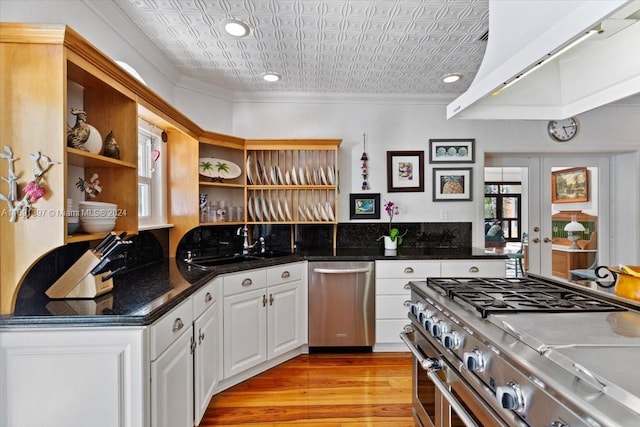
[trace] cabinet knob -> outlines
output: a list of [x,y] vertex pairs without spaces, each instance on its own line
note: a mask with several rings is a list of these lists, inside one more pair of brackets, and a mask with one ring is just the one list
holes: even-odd
[[253,282],[252,281],[250,278],[247,278],[243,280],[241,284],[243,286],[248,286],[252,285]]
[[402,287],[406,290],[409,290],[410,288],[410,283],[408,282]]
[[403,305],[406,307],[410,307],[412,303],[411,302],[410,300],[406,300],[408,301],[404,301]]
[[288,271],[284,271],[283,273],[282,271],[281,278],[286,279],[290,277],[290,272]]
[[172,331],[175,332],[179,331],[180,330],[184,327],[184,323],[183,322],[180,318],[176,318],[174,321]]
[[404,273],[409,273],[407,274],[414,273],[414,269],[411,267],[407,267],[404,269]]
[[211,293],[207,292],[205,296],[205,302],[208,302],[212,301],[213,297],[212,297]]
[[478,267],[477,266],[473,266],[469,268],[469,272],[472,273],[478,273],[480,271]]

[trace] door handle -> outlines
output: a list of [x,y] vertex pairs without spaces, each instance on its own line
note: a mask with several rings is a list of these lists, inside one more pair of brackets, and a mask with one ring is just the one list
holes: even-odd
[[552,239],[551,239],[547,237],[546,236],[543,240],[544,243],[548,243],[552,242]]
[[540,243],[540,239],[536,237],[537,238],[533,238],[532,241],[534,243]]

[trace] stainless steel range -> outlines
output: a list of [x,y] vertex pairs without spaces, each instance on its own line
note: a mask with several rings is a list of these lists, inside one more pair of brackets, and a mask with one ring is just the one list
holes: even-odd
[[411,322],[400,335],[414,355],[413,401],[414,417],[422,426],[489,425],[530,426],[640,426],[640,312],[638,305],[540,277],[531,276],[517,279],[483,278],[430,278],[425,282],[411,282],[412,298],[408,316]]

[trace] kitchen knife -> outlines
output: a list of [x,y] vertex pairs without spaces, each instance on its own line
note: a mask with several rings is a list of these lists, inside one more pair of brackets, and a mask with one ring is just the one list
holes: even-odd
[[102,282],[106,281],[110,279],[115,275],[120,272],[125,270],[127,267],[124,265],[123,265],[114,270],[102,277]]
[[94,276],[104,272],[109,263],[117,259],[125,258],[125,255],[119,253],[127,245],[133,243],[130,241],[126,241],[116,240],[109,250],[104,252],[102,256],[101,261],[89,272]]
[[121,239],[126,236],[126,232],[124,232],[119,235],[115,236],[113,240],[106,246],[103,248],[100,254],[100,257],[103,258],[109,255],[109,254],[119,243],[125,241]]
[[93,249],[94,253],[97,253],[109,244],[116,237],[116,233],[112,231],[101,241],[97,244],[95,248]]

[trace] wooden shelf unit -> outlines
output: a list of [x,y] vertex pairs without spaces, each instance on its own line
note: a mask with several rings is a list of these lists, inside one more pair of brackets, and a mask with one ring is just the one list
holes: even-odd
[[333,139],[322,140],[312,139],[303,140],[247,140],[245,147],[246,158],[245,165],[247,176],[246,199],[247,203],[247,220],[249,224],[272,223],[316,223],[337,224],[337,180],[338,150],[341,140]]

